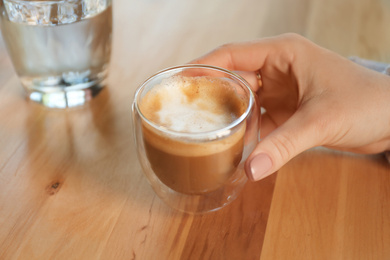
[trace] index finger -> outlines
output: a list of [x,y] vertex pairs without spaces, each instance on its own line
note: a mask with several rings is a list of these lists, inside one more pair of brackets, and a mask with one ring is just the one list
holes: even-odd
[[223,45],[217,48],[203,56],[189,63],[202,64],[207,64],[225,68],[229,70],[248,71],[257,71],[261,69],[269,56],[275,54],[275,51],[280,43],[276,39],[284,37],[265,38],[249,42],[237,43],[231,43]]

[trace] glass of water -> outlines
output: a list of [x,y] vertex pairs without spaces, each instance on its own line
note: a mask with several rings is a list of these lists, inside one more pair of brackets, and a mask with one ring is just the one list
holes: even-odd
[[112,0],[53,0],[47,1],[35,0],[0,0],[0,22],[3,38],[15,70],[26,92],[29,99],[51,108],[60,108],[73,107],[85,104],[89,100],[98,94],[105,84],[111,52],[112,24]]

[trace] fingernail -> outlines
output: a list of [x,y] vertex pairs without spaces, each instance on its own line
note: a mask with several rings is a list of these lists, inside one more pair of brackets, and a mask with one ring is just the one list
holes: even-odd
[[268,155],[264,153],[259,153],[261,154],[258,154],[250,160],[249,165],[247,169],[247,173],[248,173],[252,176],[252,180],[256,181],[257,180],[262,179],[268,172],[272,167],[272,163],[271,159]]

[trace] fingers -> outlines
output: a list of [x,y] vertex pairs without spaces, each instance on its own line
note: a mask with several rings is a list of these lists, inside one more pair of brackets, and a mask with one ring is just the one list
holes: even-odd
[[261,118],[259,126],[260,132],[260,138],[262,139],[264,138],[274,131],[278,126],[278,125],[270,116],[267,112],[266,112],[261,115]]
[[216,49],[209,53],[204,56],[190,62],[194,64],[207,64],[225,68],[229,70],[240,71],[255,71],[262,67],[270,51],[274,48],[271,44],[272,40],[263,40],[241,43],[233,43],[224,45]]
[[240,71],[255,71],[262,67],[269,51],[270,46],[263,41],[255,41],[257,42],[237,43],[227,44],[220,47],[200,58],[191,62],[191,63],[202,64],[207,64],[221,67],[225,68],[229,70]]
[[299,56],[297,52],[307,51],[307,48],[301,46],[307,46],[309,41],[303,37],[296,34],[285,34],[280,36],[268,38],[263,38],[255,41],[239,43],[234,43],[226,44],[197,59],[189,62],[193,64],[206,64],[224,68],[238,73],[244,77],[250,84],[255,92],[263,85],[263,79],[259,80],[260,71],[267,78],[274,78],[276,72],[287,74],[291,73],[290,69],[295,56]]
[[[200,58],[191,62],[195,64],[207,64],[225,68],[232,71],[236,71],[244,77],[250,84],[255,92],[261,87],[260,91],[267,92],[271,97],[268,101],[276,100],[283,101],[288,97],[289,103],[283,105],[289,117],[277,118],[277,122],[270,117],[269,123],[265,120],[263,125],[269,127],[265,131],[266,137],[262,139],[246,162],[245,169],[249,179],[258,180],[272,174],[292,158],[303,151],[312,147],[318,143],[318,138],[315,131],[311,130],[312,125],[303,126],[304,113],[297,113],[293,114],[291,110],[295,112],[299,98],[297,89],[300,72],[305,71],[310,62],[305,62],[304,58],[312,57],[307,53],[314,48],[308,48],[313,45],[306,39],[296,34],[287,34],[276,37],[266,38],[251,42],[227,44],[220,47]],[[261,71],[261,84],[256,76],[258,71]],[[271,110],[276,107],[268,102],[268,106]],[[281,106],[281,102],[274,105]],[[284,122],[279,128],[278,124]],[[301,54],[306,54],[303,58]]]
[[240,75],[242,77],[248,82],[251,87],[251,89],[255,92],[257,92],[260,87],[259,80],[257,74],[254,72],[240,71],[236,71],[236,73]]
[[247,160],[245,167],[246,173],[249,179],[256,181],[266,177],[278,170],[291,159],[300,153],[319,144],[319,138],[313,124],[305,123],[305,119],[303,113],[298,113],[293,116],[281,126],[277,128],[260,141],[260,142]]
[[284,59],[285,62],[289,62],[289,59],[293,57],[294,49],[302,43],[308,42],[308,40],[301,36],[296,34],[289,33],[274,37],[266,38],[248,42],[240,43],[234,43],[226,44],[195,60],[189,63],[200,64],[207,64],[222,67],[230,70],[245,71],[256,71],[262,68],[267,60],[272,63],[276,63],[280,61],[280,59]]

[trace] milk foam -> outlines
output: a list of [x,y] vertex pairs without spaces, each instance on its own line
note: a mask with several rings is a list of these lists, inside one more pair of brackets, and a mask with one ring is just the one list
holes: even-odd
[[163,126],[170,130],[181,132],[195,133],[212,131],[223,128],[231,123],[243,113],[243,100],[236,94],[234,89],[225,82],[220,80],[203,77],[192,78],[180,76],[176,76],[162,82],[161,84],[156,86],[146,94],[141,103],[141,110],[147,118],[158,124]]

